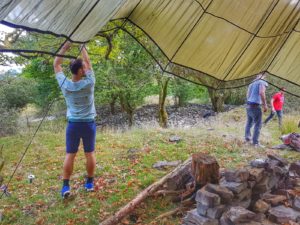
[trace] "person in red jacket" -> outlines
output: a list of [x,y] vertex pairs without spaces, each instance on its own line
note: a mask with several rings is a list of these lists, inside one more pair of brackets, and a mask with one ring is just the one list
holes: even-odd
[[276,113],[278,118],[279,125],[281,128],[282,124],[283,109],[284,101],[284,96],[285,88],[281,88],[279,92],[275,93],[271,99],[271,105],[272,109],[271,113],[267,119],[264,122],[265,126],[274,116],[276,111]]

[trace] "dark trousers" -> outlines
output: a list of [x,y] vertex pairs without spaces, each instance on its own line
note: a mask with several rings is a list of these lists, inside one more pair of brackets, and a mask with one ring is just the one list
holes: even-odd
[[260,132],[262,125],[262,111],[260,106],[254,106],[248,105],[246,110],[247,112],[247,120],[245,130],[245,140],[247,141],[251,141],[251,129],[254,125],[254,128],[252,140],[253,144],[259,144],[259,138]]
[[[283,111],[281,110],[276,110],[276,113],[278,118],[279,125],[281,128],[282,122]],[[266,124],[274,117],[275,113],[275,112],[271,111],[270,115],[268,117],[264,122],[264,124]]]

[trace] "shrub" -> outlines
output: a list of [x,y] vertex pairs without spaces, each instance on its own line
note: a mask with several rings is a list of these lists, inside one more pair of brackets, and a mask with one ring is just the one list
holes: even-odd
[[298,127],[298,122],[299,122],[295,116],[284,116],[283,119],[283,123],[281,131],[282,131],[282,134],[287,134],[295,132],[300,132],[300,129]]

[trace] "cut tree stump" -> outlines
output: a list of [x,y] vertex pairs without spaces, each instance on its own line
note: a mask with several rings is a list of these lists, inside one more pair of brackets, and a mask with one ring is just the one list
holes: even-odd
[[187,164],[189,168],[191,164],[191,159],[188,159],[182,164],[177,167],[171,172],[159,180],[148,187],[138,194],[135,198],[113,215],[108,218],[99,224],[102,225],[111,225],[118,224],[123,218],[127,216],[143,201],[148,197],[152,195],[160,189],[168,180],[177,176],[177,174],[181,174],[182,170],[184,170],[187,166]]
[[191,171],[195,181],[197,189],[202,187],[208,183],[217,184],[219,183],[219,165],[216,159],[213,157],[209,155],[202,153],[196,153],[192,155],[192,166]]

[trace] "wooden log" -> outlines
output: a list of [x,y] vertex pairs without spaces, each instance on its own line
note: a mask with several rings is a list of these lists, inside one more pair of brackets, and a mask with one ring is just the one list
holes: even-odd
[[162,178],[145,189],[141,192],[131,201],[123,207],[117,212],[99,224],[102,225],[111,225],[118,224],[122,219],[128,215],[142,202],[148,197],[152,195],[160,189],[167,181],[169,179],[173,177],[176,177],[177,174],[181,173],[182,170],[186,168],[187,165],[191,165],[191,159],[188,159],[182,164],[177,167],[171,172]]
[[174,174],[167,179],[165,185],[165,189],[170,190],[181,190],[186,188],[186,184],[192,181],[193,181],[193,177],[191,173],[191,162],[189,163],[184,165],[180,171],[177,172],[179,173]]
[[209,155],[201,153],[196,153],[192,155],[192,166],[191,170],[192,174],[194,177],[197,189],[202,187],[208,183],[217,184],[219,183],[219,165],[216,159],[213,157]]

